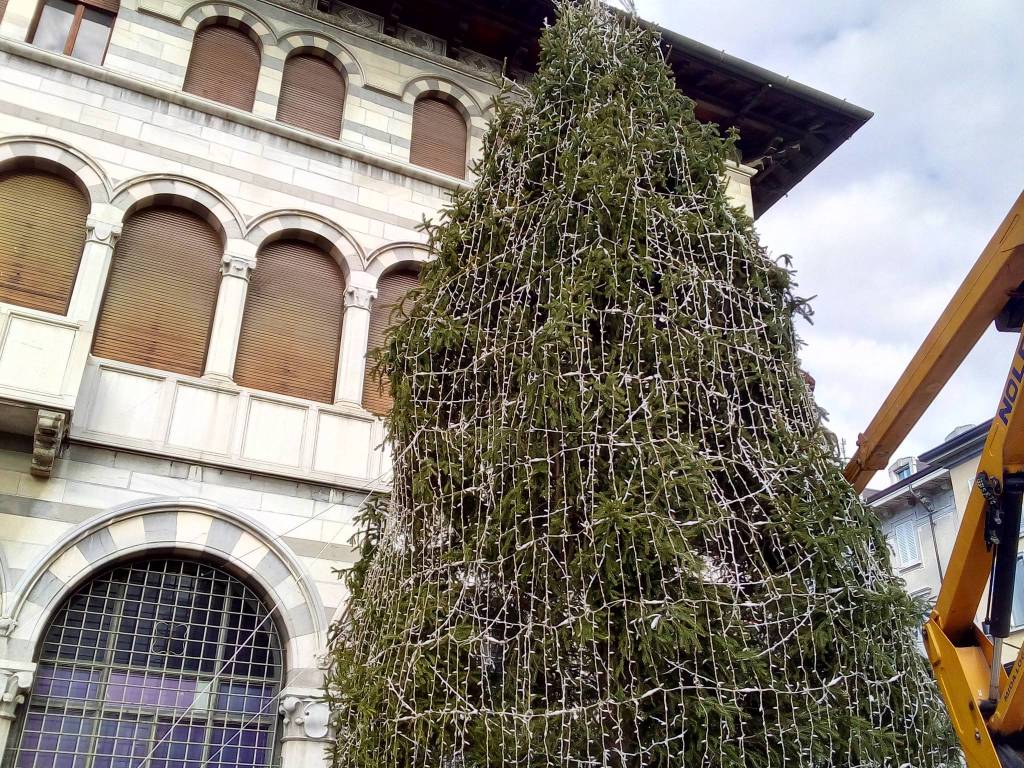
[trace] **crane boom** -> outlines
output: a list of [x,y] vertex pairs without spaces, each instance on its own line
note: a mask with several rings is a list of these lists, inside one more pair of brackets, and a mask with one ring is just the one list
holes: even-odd
[[[1024,744],[1024,649],[1020,652],[1009,676],[1002,665],[1002,641],[1008,636],[1024,490],[1024,406],[1017,406],[1024,392],[1024,334],[1022,330],[999,400],[936,604],[924,628],[925,647],[969,768],[1024,768],[1024,758],[1016,749]],[[863,490],[873,473],[886,467],[893,453],[993,320],[1001,330],[1021,330],[1024,308],[1020,287],[1024,279],[1024,196],[1022,192],[858,442],[857,450],[844,473],[856,490]],[[987,586],[991,594],[984,629],[974,622]]]
[[845,470],[846,479],[859,491],[863,491],[874,472],[887,468],[889,459],[1005,305],[1012,294],[1024,280],[1024,192],[1022,192],[933,327],[865,431],[859,436],[857,449]]

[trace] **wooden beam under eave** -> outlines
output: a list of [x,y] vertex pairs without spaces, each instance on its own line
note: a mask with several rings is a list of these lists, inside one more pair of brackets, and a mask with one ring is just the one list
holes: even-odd
[[1016,201],[885,400],[865,431],[859,436],[857,450],[843,473],[858,492],[863,490],[875,472],[886,468],[890,458],[1005,305],[1009,296],[1024,280],[1024,192]]

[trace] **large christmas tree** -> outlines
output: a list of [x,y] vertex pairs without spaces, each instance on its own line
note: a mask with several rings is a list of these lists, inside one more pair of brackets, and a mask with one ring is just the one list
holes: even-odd
[[652,767],[687,766],[926,767],[958,764],[939,701],[914,641],[921,614],[892,575],[879,525],[843,479],[798,364],[794,315],[802,311],[787,270],[765,256],[745,215],[729,204],[722,180],[733,143],[695,120],[692,103],[677,90],[653,32],[634,19],[587,2],[560,4],[557,22],[543,34],[539,71],[527,88],[498,105],[473,190],[457,193],[430,238],[435,253],[414,306],[391,338],[382,360],[396,396],[390,424],[396,455],[393,494],[374,514],[361,565],[350,576],[353,592],[349,620],[336,631],[328,687],[336,711],[338,768]]

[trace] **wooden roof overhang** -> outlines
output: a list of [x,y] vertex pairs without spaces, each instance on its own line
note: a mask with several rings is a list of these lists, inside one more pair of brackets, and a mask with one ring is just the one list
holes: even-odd
[[[760,216],[844,142],[873,115],[869,111],[668,30],[660,29],[669,60],[681,90],[696,102],[698,119],[718,124],[723,130],[734,127],[739,131],[740,162],[758,169],[752,180],[755,215]],[[409,26],[445,40],[449,57],[458,60],[461,50],[468,49],[507,63],[509,72],[532,71],[537,63],[539,32],[554,13],[554,4],[548,0],[344,0],[349,4],[382,16],[385,34],[395,34],[399,25]]]

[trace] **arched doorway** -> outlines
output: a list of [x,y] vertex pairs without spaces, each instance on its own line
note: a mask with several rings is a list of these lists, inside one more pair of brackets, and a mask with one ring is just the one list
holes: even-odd
[[283,657],[280,638],[266,605],[254,591],[223,569],[197,560],[154,558],[118,564],[99,573],[66,598],[46,628],[38,652],[36,677],[10,748],[8,764],[20,768],[112,768],[145,765],[149,768],[259,768],[272,765],[275,754]]

